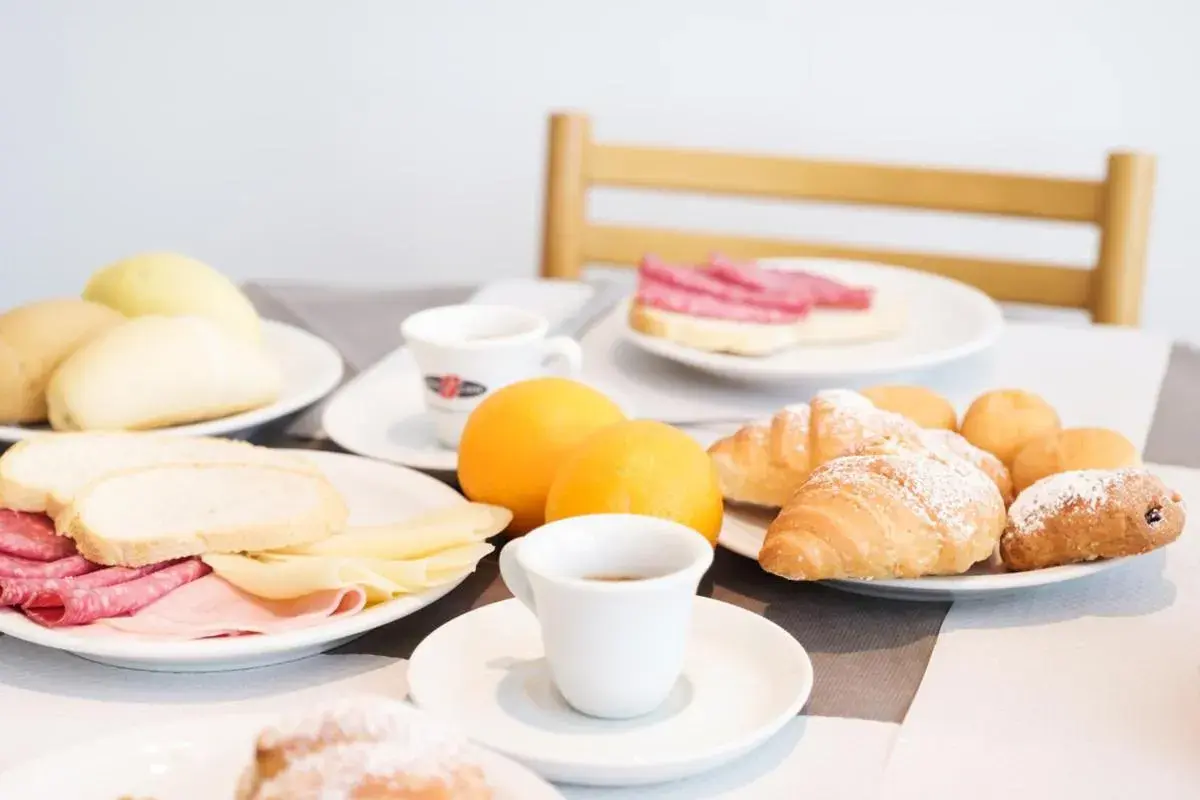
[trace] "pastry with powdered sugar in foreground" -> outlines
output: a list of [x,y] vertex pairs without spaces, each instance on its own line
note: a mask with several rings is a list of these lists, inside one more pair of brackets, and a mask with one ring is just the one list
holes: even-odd
[[404,703],[381,697],[361,696],[346,699],[324,708],[298,714],[262,732],[256,740],[254,762],[244,777],[238,795],[239,800],[491,800],[494,796],[480,767],[471,760],[467,742],[455,729]]
[[1180,536],[1187,517],[1182,497],[1148,471],[1136,467],[1113,470],[1082,470],[1059,473],[1042,479],[1020,493],[1009,509],[1008,523],[1000,542],[1001,557],[1007,569],[1022,571],[1142,554],[1170,544]]

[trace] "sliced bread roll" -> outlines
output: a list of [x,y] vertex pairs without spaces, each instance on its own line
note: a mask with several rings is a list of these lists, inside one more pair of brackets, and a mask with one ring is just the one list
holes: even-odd
[[118,471],[173,464],[229,463],[234,464],[268,464],[302,471],[317,472],[317,468],[297,451],[275,450],[233,440],[148,433],[49,433],[14,444],[0,459],[0,507],[23,511],[48,513],[53,516],[70,503],[78,490],[104,476]]
[[46,394],[49,421],[55,430],[144,430],[217,418],[268,405],[278,398],[283,383],[280,367],[263,348],[229,334],[212,321],[204,318],[147,316],[130,320],[90,341],[66,359],[51,378]]
[[346,527],[348,508],[335,487],[323,475],[262,464],[164,465],[110,474],[80,490],[57,519],[58,531],[73,538],[80,553],[93,562],[109,565],[140,566],[181,557],[211,553],[255,552],[319,541]]

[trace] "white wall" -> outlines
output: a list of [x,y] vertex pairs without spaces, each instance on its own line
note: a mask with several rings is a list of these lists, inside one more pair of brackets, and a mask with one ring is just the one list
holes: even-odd
[[[94,267],[142,249],[173,249],[193,254],[241,278],[279,278],[361,284],[414,284],[532,273],[536,264],[545,114],[563,106],[591,111],[601,138],[956,165],[1098,174],[1110,147],[1154,150],[1161,160],[1146,311],[1147,325],[1200,339],[1200,315],[1193,311],[1200,286],[1200,123],[1195,84],[1200,75],[1200,3],[1195,0],[610,0],[342,0],[146,0],[0,0],[0,306],[50,294],[74,294]],[[812,209],[612,193],[597,199],[598,216],[776,234],[1081,260],[1090,256],[1095,237],[1073,228],[840,209]]]

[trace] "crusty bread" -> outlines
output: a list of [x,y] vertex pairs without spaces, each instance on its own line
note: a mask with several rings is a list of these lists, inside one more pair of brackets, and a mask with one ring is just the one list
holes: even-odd
[[271,464],[315,472],[318,468],[296,451],[274,450],[227,439],[175,436],[151,433],[46,433],[15,444],[0,459],[0,507],[55,515],[72,500],[78,490],[109,473],[159,465],[216,463]]
[[204,553],[255,552],[319,541],[346,527],[348,508],[338,491],[322,474],[262,464],[206,464],[156,466],[109,474],[81,489],[56,520],[59,532],[73,538],[80,553],[93,562],[109,565],[138,566]]
[[844,344],[882,339],[898,334],[906,324],[906,313],[902,298],[881,293],[869,310],[814,309],[804,319],[793,323],[771,324],[741,322],[700,317],[661,310],[635,301],[630,305],[629,324],[631,328],[646,335],[664,338],[695,349],[749,356],[765,356],[796,345],[821,345]]
[[105,306],[77,299],[58,299],[35,303],[17,308],[0,315],[0,423],[37,423],[47,421],[46,386],[56,368],[77,349],[88,341],[125,320],[121,314]]
[[49,421],[55,430],[143,430],[216,418],[268,405],[277,399],[283,386],[280,366],[259,346],[233,336],[208,319],[197,317],[167,317],[147,316],[130,320],[90,341],[65,360],[52,377],[46,391]]

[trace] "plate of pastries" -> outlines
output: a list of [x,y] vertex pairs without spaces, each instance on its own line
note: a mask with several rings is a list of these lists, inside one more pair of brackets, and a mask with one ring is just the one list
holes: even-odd
[[344,369],[339,354],[330,344],[292,325],[261,319],[251,302],[230,279],[200,261],[173,253],[146,253],[121,260],[95,271],[78,297],[49,298],[0,311],[0,442],[14,442],[42,431],[105,431],[154,430],[195,435],[223,435],[246,432],[309,406],[337,387]]
[[829,390],[741,428],[708,448],[729,508],[719,542],[732,551],[757,560],[765,571],[796,581],[819,581],[860,594],[915,600],[941,600],[993,596],[1088,576],[1170,544],[1182,534],[1186,515],[1184,499],[1144,466],[1137,448],[1119,432],[1101,428],[1064,428],[1056,410],[1037,394],[1019,389],[990,390],[974,400],[960,420],[951,402],[923,386],[879,386],[861,391]]
[[201,717],[162,726],[144,727],[72,747],[56,749],[51,755],[6,771],[0,778],[0,796],[16,798],[60,797],[84,800],[557,800],[563,795],[520,764],[469,743],[457,729],[405,703],[379,696],[355,695],[289,715],[268,713]]
[[643,350],[705,371],[736,379],[771,381],[862,376],[926,368],[968,357],[993,345],[1004,328],[1000,308],[985,294],[966,284],[920,271],[861,262],[805,258],[777,258],[744,263],[715,254],[701,264],[675,265],[647,255],[639,263],[637,291],[627,305],[626,339]]

